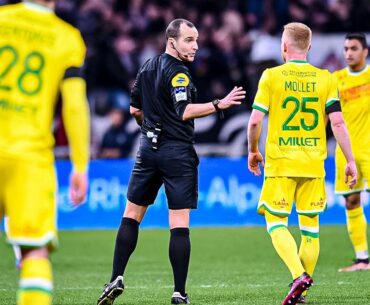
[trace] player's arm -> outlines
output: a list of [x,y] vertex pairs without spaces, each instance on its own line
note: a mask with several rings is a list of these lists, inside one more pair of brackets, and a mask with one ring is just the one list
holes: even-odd
[[334,136],[346,159],[347,163],[345,170],[345,181],[349,186],[352,189],[357,182],[357,170],[353,155],[348,131],[342,114],[340,101],[338,97],[338,82],[336,73],[330,75],[330,84],[329,97],[326,103],[325,110],[329,118]]
[[357,170],[352,151],[349,135],[343,116],[341,110],[339,101],[337,101],[327,109],[328,116],[331,123],[331,127],[335,138],[345,157],[347,162],[345,173],[346,178],[345,180],[348,184],[351,189],[357,182]]
[[252,113],[249,120],[248,127],[248,168],[254,175],[259,176],[261,173],[259,166],[259,163],[261,163],[261,166],[264,167],[264,163],[262,155],[259,151],[258,146],[260,136],[262,128],[262,124],[265,113],[256,109],[253,109]]
[[87,174],[89,157],[90,133],[90,128],[89,109],[86,97],[86,85],[84,79],[79,76],[79,68],[71,68],[66,70],[65,77],[61,84],[61,90],[63,101],[62,111],[63,119],[69,143],[71,160],[73,164],[73,171],[70,180],[70,190],[71,198],[74,203],[78,204],[84,201],[87,192],[88,184]]
[[62,113],[64,124],[68,138],[70,149],[70,153],[73,169],[70,179],[70,195],[73,203],[78,204],[82,203],[86,197],[88,186],[87,172],[88,168],[90,141],[90,128],[89,109],[86,94],[86,83],[82,76],[82,67],[84,63],[86,48],[84,42],[80,33],[77,29],[69,30],[68,37],[68,44],[66,44],[61,60],[65,68],[65,73],[60,85],[62,97]]
[[263,155],[259,152],[258,145],[262,128],[263,118],[268,113],[269,109],[270,94],[269,81],[269,69],[266,69],[263,73],[259,81],[258,88],[252,107],[253,109],[249,120],[248,127],[247,135],[248,139],[248,168],[255,176],[259,176],[261,172],[259,165],[260,163],[263,168],[264,166]]

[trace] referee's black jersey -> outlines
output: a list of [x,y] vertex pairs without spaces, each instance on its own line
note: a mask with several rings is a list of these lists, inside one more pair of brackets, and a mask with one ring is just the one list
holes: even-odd
[[189,70],[184,63],[168,54],[164,53],[145,62],[138,72],[135,83],[131,91],[131,106],[142,110],[144,114],[144,121],[141,129],[144,134],[148,128],[148,123],[153,124],[158,123],[162,124],[162,133],[163,139],[170,139],[193,143],[194,141],[194,120],[183,121],[182,118],[184,110],[189,103],[196,102],[196,89],[190,77]]

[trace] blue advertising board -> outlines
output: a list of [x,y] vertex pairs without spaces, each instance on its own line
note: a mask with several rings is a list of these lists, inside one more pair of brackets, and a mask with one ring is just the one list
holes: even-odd
[[[199,194],[198,209],[191,212],[191,226],[229,226],[252,225],[265,225],[264,218],[255,213],[263,180],[263,177],[255,177],[247,171],[246,158],[201,158],[199,172]],[[59,229],[100,229],[117,228],[123,213],[126,197],[127,186],[134,160],[99,160],[91,162],[89,175],[90,183],[87,201],[81,206],[76,208],[71,205],[68,195],[68,184],[70,168],[70,163],[65,161],[58,161],[56,165],[59,179],[58,204],[58,223]],[[326,184],[328,209],[321,217],[321,224],[345,224],[344,201],[342,197],[334,195],[334,158],[329,158],[326,163],[327,180]],[[168,227],[168,214],[166,198],[163,189],[161,189],[154,204],[149,208],[141,227]],[[363,192],[363,200],[367,216],[370,220],[370,210],[368,193]],[[297,224],[297,216],[292,216],[290,224]]]

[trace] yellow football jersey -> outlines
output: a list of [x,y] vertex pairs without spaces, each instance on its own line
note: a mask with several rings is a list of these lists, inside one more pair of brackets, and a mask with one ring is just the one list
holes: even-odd
[[265,153],[265,176],[270,177],[278,176],[297,177],[325,177],[324,162],[327,155],[325,124],[325,109],[338,100],[337,89],[335,79],[330,72],[315,67],[304,61],[293,60],[274,68],[265,70],[260,80],[257,93],[253,104],[253,108],[268,114],[268,129]]
[[54,142],[52,131],[52,127],[55,103],[60,90],[60,85],[65,76],[65,72],[70,68],[82,67],[85,54],[85,46],[79,31],[59,18],[48,8],[33,3],[21,3],[0,7],[0,157],[3,156],[20,159],[31,159],[35,161],[48,162],[53,161],[52,149]]
[[370,67],[367,65],[362,71],[356,72],[349,71],[349,68],[345,68],[334,73],[337,79],[341,105],[343,114],[350,136],[352,148],[354,153],[361,152],[366,152],[370,153],[370,72]]

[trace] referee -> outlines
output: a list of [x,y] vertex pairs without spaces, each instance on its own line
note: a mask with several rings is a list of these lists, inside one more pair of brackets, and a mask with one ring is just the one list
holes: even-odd
[[197,209],[198,181],[198,158],[193,146],[194,140],[194,118],[203,117],[239,104],[246,97],[242,87],[235,87],[226,97],[205,103],[196,103],[196,88],[193,83],[186,64],[193,62],[198,46],[198,31],[192,23],[183,19],[176,19],[169,24],[166,30],[166,51],[144,63],[137,75],[136,80],[131,92],[131,102],[130,111],[141,128],[140,146],[130,180],[128,188],[126,208],[117,234],[113,262],[113,269],[110,283],[106,286],[97,303],[99,305],[113,304],[115,298],[124,291],[123,276],[127,263],[137,244],[139,226],[149,205],[153,204],[161,185],[164,184],[169,210],[169,224],[170,228],[169,257],[172,267],[174,279],[174,292],[171,299],[171,304],[190,304],[189,298],[185,291],[190,255],[189,220],[190,209]]

